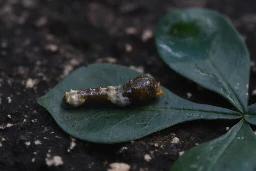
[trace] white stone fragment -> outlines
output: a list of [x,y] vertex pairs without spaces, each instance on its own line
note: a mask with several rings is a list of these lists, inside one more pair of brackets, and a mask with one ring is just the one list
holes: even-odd
[[34,80],[30,78],[28,78],[28,80],[26,82],[26,88],[33,88],[37,81],[38,80]]
[[42,144],[40,140],[35,140],[34,143],[35,145],[39,145]]
[[107,170],[110,171],[129,171],[131,167],[129,167],[131,166],[125,163],[111,163],[109,166],[111,167]]
[[147,29],[143,31],[141,38],[143,42],[145,42],[152,38],[154,35],[153,31],[149,29]]
[[192,93],[188,92],[187,93],[187,97],[189,100],[192,96]]
[[79,61],[76,59],[71,59],[70,62],[70,64],[74,66],[79,65]]
[[58,46],[54,44],[50,44],[46,46],[45,49],[51,51],[52,52],[56,52],[58,50]]
[[96,62],[101,63],[102,62],[115,63],[117,62],[117,59],[113,57],[109,56],[109,57],[100,58],[96,60]]
[[149,154],[145,154],[144,156],[144,160],[148,162],[150,162],[150,160],[152,160],[151,156]]
[[47,156],[45,160],[47,165],[50,166],[57,166],[65,164],[64,163],[61,157],[59,156],[53,156],[53,157],[49,154],[47,154]]
[[8,45],[7,42],[1,42],[1,46],[3,49],[7,48]]
[[30,146],[32,144],[30,143],[32,142],[29,141],[25,142],[26,147],[27,146]]
[[37,122],[37,119],[32,119],[31,122],[33,123]]
[[250,66],[253,67],[255,66],[255,62],[254,61],[250,61]]
[[158,143],[154,143],[154,146],[157,147],[160,145]]
[[134,27],[129,27],[125,29],[126,34],[129,35],[133,35],[137,33],[137,29]]
[[120,148],[119,153],[121,153],[126,150],[128,150],[128,148],[124,146],[125,147],[121,147],[121,150]]
[[12,101],[11,97],[10,96],[8,97],[7,98],[9,105]]
[[73,138],[71,138],[71,141],[70,146],[67,151],[67,152],[71,152],[71,150],[73,150],[76,145],[75,141],[77,140]]
[[13,124],[9,123],[5,126],[8,128],[13,126]]
[[63,73],[61,77],[65,77],[66,76],[73,70],[73,66],[68,64],[69,65],[65,65],[64,68]]
[[184,151],[180,151],[179,154],[179,156],[182,156],[184,153]]
[[127,43],[126,45],[125,43],[125,48],[126,52],[131,52],[133,49],[132,45]]
[[38,18],[35,24],[37,27],[41,27],[45,25],[48,21],[47,17],[43,16],[44,17],[40,17],[39,20]]
[[179,143],[179,138],[175,137],[174,137],[171,142],[172,143],[176,144]]
[[252,91],[252,95],[255,96],[256,94],[256,89]]

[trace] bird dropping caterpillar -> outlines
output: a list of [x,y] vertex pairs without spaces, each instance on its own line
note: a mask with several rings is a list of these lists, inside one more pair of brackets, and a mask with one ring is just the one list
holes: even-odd
[[83,90],[71,90],[65,93],[63,100],[64,107],[77,107],[82,106],[88,104],[98,104],[111,103],[118,106],[122,107],[134,104],[146,103],[150,101],[155,99],[164,93],[160,86],[160,82],[156,82],[153,78],[146,76],[142,75],[135,78],[129,80],[129,82],[123,85],[115,86],[100,87],[96,88],[90,88]]

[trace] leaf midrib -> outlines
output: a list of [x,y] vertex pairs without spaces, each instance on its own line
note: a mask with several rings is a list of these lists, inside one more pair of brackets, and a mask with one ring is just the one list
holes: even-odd
[[210,113],[220,114],[231,115],[237,115],[242,117],[242,114],[238,112],[234,111],[229,113],[230,112],[214,111],[208,110],[198,109],[182,108],[171,108],[165,107],[167,108],[155,108],[157,109],[153,108],[139,109],[135,109],[138,110],[154,111],[171,111],[175,110],[182,111],[190,111],[195,112]]
[[[241,125],[235,134],[228,140],[231,140],[226,143],[225,144],[222,149],[219,153],[215,158],[215,159],[210,165],[207,170],[207,171],[211,171],[216,162],[220,159],[220,156],[222,156],[227,148],[229,147],[236,136],[239,132],[244,123],[241,124]],[[242,120],[241,120],[240,122],[245,122]],[[232,131],[231,129],[230,131]]]
[[234,94],[234,95],[239,106],[235,105],[236,103],[230,101],[230,100],[229,98],[228,101],[229,101],[241,112],[244,113],[245,109],[245,107],[241,104],[243,104],[238,96],[236,92],[229,83],[230,82],[227,82],[225,77],[223,75],[218,69],[210,58],[208,60],[209,65],[211,66],[213,70],[215,70],[218,75],[216,76],[219,76],[221,79],[221,81],[226,89],[233,94]]

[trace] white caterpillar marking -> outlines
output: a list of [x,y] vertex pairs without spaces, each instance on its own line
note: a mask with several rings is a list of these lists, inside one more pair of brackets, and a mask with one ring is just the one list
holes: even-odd
[[82,96],[80,95],[79,94],[77,90],[72,90],[71,88],[70,92],[66,92],[65,94],[66,102],[72,106],[75,107],[82,105],[85,101],[85,99],[80,97]]
[[118,105],[119,106],[126,106],[130,104],[129,98],[128,97],[124,97],[121,92],[120,94],[118,91],[118,89],[121,89],[121,86],[108,86],[107,89],[108,100],[109,100],[114,104]]

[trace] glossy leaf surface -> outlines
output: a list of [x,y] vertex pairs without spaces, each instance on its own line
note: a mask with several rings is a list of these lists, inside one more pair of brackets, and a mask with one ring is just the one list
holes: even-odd
[[255,170],[256,166],[256,161],[255,163],[256,155],[256,150],[255,146],[256,142],[256,137],[253,132],[248,123],[247,123],[242,120],[228,131],[227,133],[220,137],[216,139],[206,143],[197,146],[185,152],[175,163],[172,167],[170,171],[192,171],[196,170],[219,171],[239,171],[244,170],[251,171]]
[[241,37],[228,21],[222,16],[216,12],[210,10],[193,8],[192,9],[176,10],[170,12],[161,20],[158,26],[156,36],[156,44],[160,55],[165,62],[173,69],[177,72],[206,88],[222,95],[241,112],[245,111],[247,107],[247,90],[249,79],[249,55]]
[[256,125],[256,104],[254,104],[250,106],[249,105],[247,113],[244,115],[245,120],[251,124]]
[[226,109],[212,106],[193,103],[177,96],[163,87],[165,94],[159,97],[159,99],[145,106],[132,106],[124,108],[116,107],[109,108],[99,107],[70,109],[66,109],[61,106],[62,99],[65,91],[69,91],[71,89],[84,89],[93,87],[102,87],[112,85],[121,85],[129,81],[129,79],[140,75],[139,73],[126,67],[110,64],[94,64],[87,67],[82,67],[73,72],[66,78],[62,81],[54,88],[44,96],[39,98],[38,103],[47,109],[61,128],[69,134],[80,139],[100,143],[114,143],[127,141],[137,139],[152,133],[182,122],[199,119],[234,119],[242,117],[239,113]]

